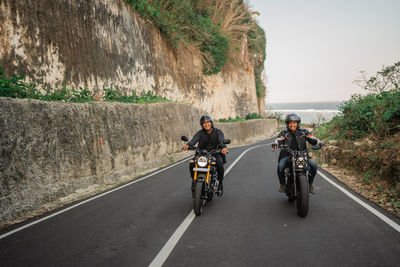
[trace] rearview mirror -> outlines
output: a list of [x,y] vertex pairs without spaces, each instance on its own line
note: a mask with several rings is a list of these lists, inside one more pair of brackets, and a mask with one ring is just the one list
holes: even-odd
[[189,140],[187,136],[181,136],[181,140],[184,141],[188,141]]
[[231,140],[230,139],[226,139],[222,142],[225,144],[230,144],[231,142]]

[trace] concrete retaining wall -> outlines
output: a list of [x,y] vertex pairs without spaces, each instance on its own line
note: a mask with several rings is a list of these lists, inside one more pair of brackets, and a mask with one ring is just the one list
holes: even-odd
[[[101,184],[113,184],[133,178],[137,173],[154,168],[158,168],[179,158],[191,154],[177,155],[182,145],[180,135],[192,136],[199,128],[199,119],[203,112],[186,104],[170,103],[144,104],[100,103],[79,104],[63,103],[52,103],[34,100],[26,100],[6,98],[0,98],[0,225],[6,221],[20,217],[46,204],[69,195],[78,190]],[[216,126],[223,130],[227,138],[233,139],[232,145],[268,137],[273,133],[277,126],[274,120],[255,120],[237,123],[217,123]]]
[[240,145],[253,142],[271,137],[276,131],[278,127],[278,122],[274,119],[258,119],[256,120],[251,120],[239,122],[223,123],[215,123],[215,126],[223,131],[226,137],[231,139],[231,145]]

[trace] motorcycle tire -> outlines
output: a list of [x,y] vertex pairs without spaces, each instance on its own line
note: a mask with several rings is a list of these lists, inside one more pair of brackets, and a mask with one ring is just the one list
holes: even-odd
[[194,208],[194,212],[196,216],[200,216],[202,214],[203,198],[202,200],[203,182],[201,181],[197,181],[195,187],[194,201],[193,203]]
[[297,212],[298,216],[302,217],[306,217],[309,207],[309,184],[307,179],[305,175],[301,173],[298,177],[298,184],[297,191],[298,189],[297,200]]

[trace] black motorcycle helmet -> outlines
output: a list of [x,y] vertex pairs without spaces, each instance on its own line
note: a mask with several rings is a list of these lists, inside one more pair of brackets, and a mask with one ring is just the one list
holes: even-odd
[[299,128],[301,122],[301,118],[295,113],[290,113],[286,115],[285,121],[287,129],[289,129],[288,126],[289,122],[292,121],[296,121],[298,123],[297,128]]
[[212,117],[206,114],[207,115],[203,115],[200,120],[200,124],[203,129],[203,123],[209,121],[211,122],[211,126],[213,127],[213,121]]

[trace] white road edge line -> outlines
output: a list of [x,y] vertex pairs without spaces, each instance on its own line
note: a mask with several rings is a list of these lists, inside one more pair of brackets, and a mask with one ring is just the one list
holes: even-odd
[[159,170],[146,176],[133,181],[106,192],[88,199],[69,207],[47,216],[20,227],[15,229],[0,236],[0,240],[8,236],[27,228],[58,215],[72,209],[91,201],[109,194],[128,186],[138,182],[146,179],[157,174],[175,166],[184,162],[190,159],[192,157],[189,157],[185,159]]
[[374,208],[364,202],[339,185],[333,181],[325,175],[319,171],[318,170],[318,174],[331,184],[336,187],[345,194],[359,204],[375,215],[397,231],[400,232],[400,225],[399,225],[395,222]]
[[[175,231],[160,251],[150,264],[149,267],[161,267],[164,263],[178,242],[190,225],[196,216],[195,215],[192,209],[188,215]],[[263,145],[258,145],[247,149],[230,165],[224,173],[225,177],[234,166],[248,151],[261,146],[269,145],[271,144],[261,144]]]

